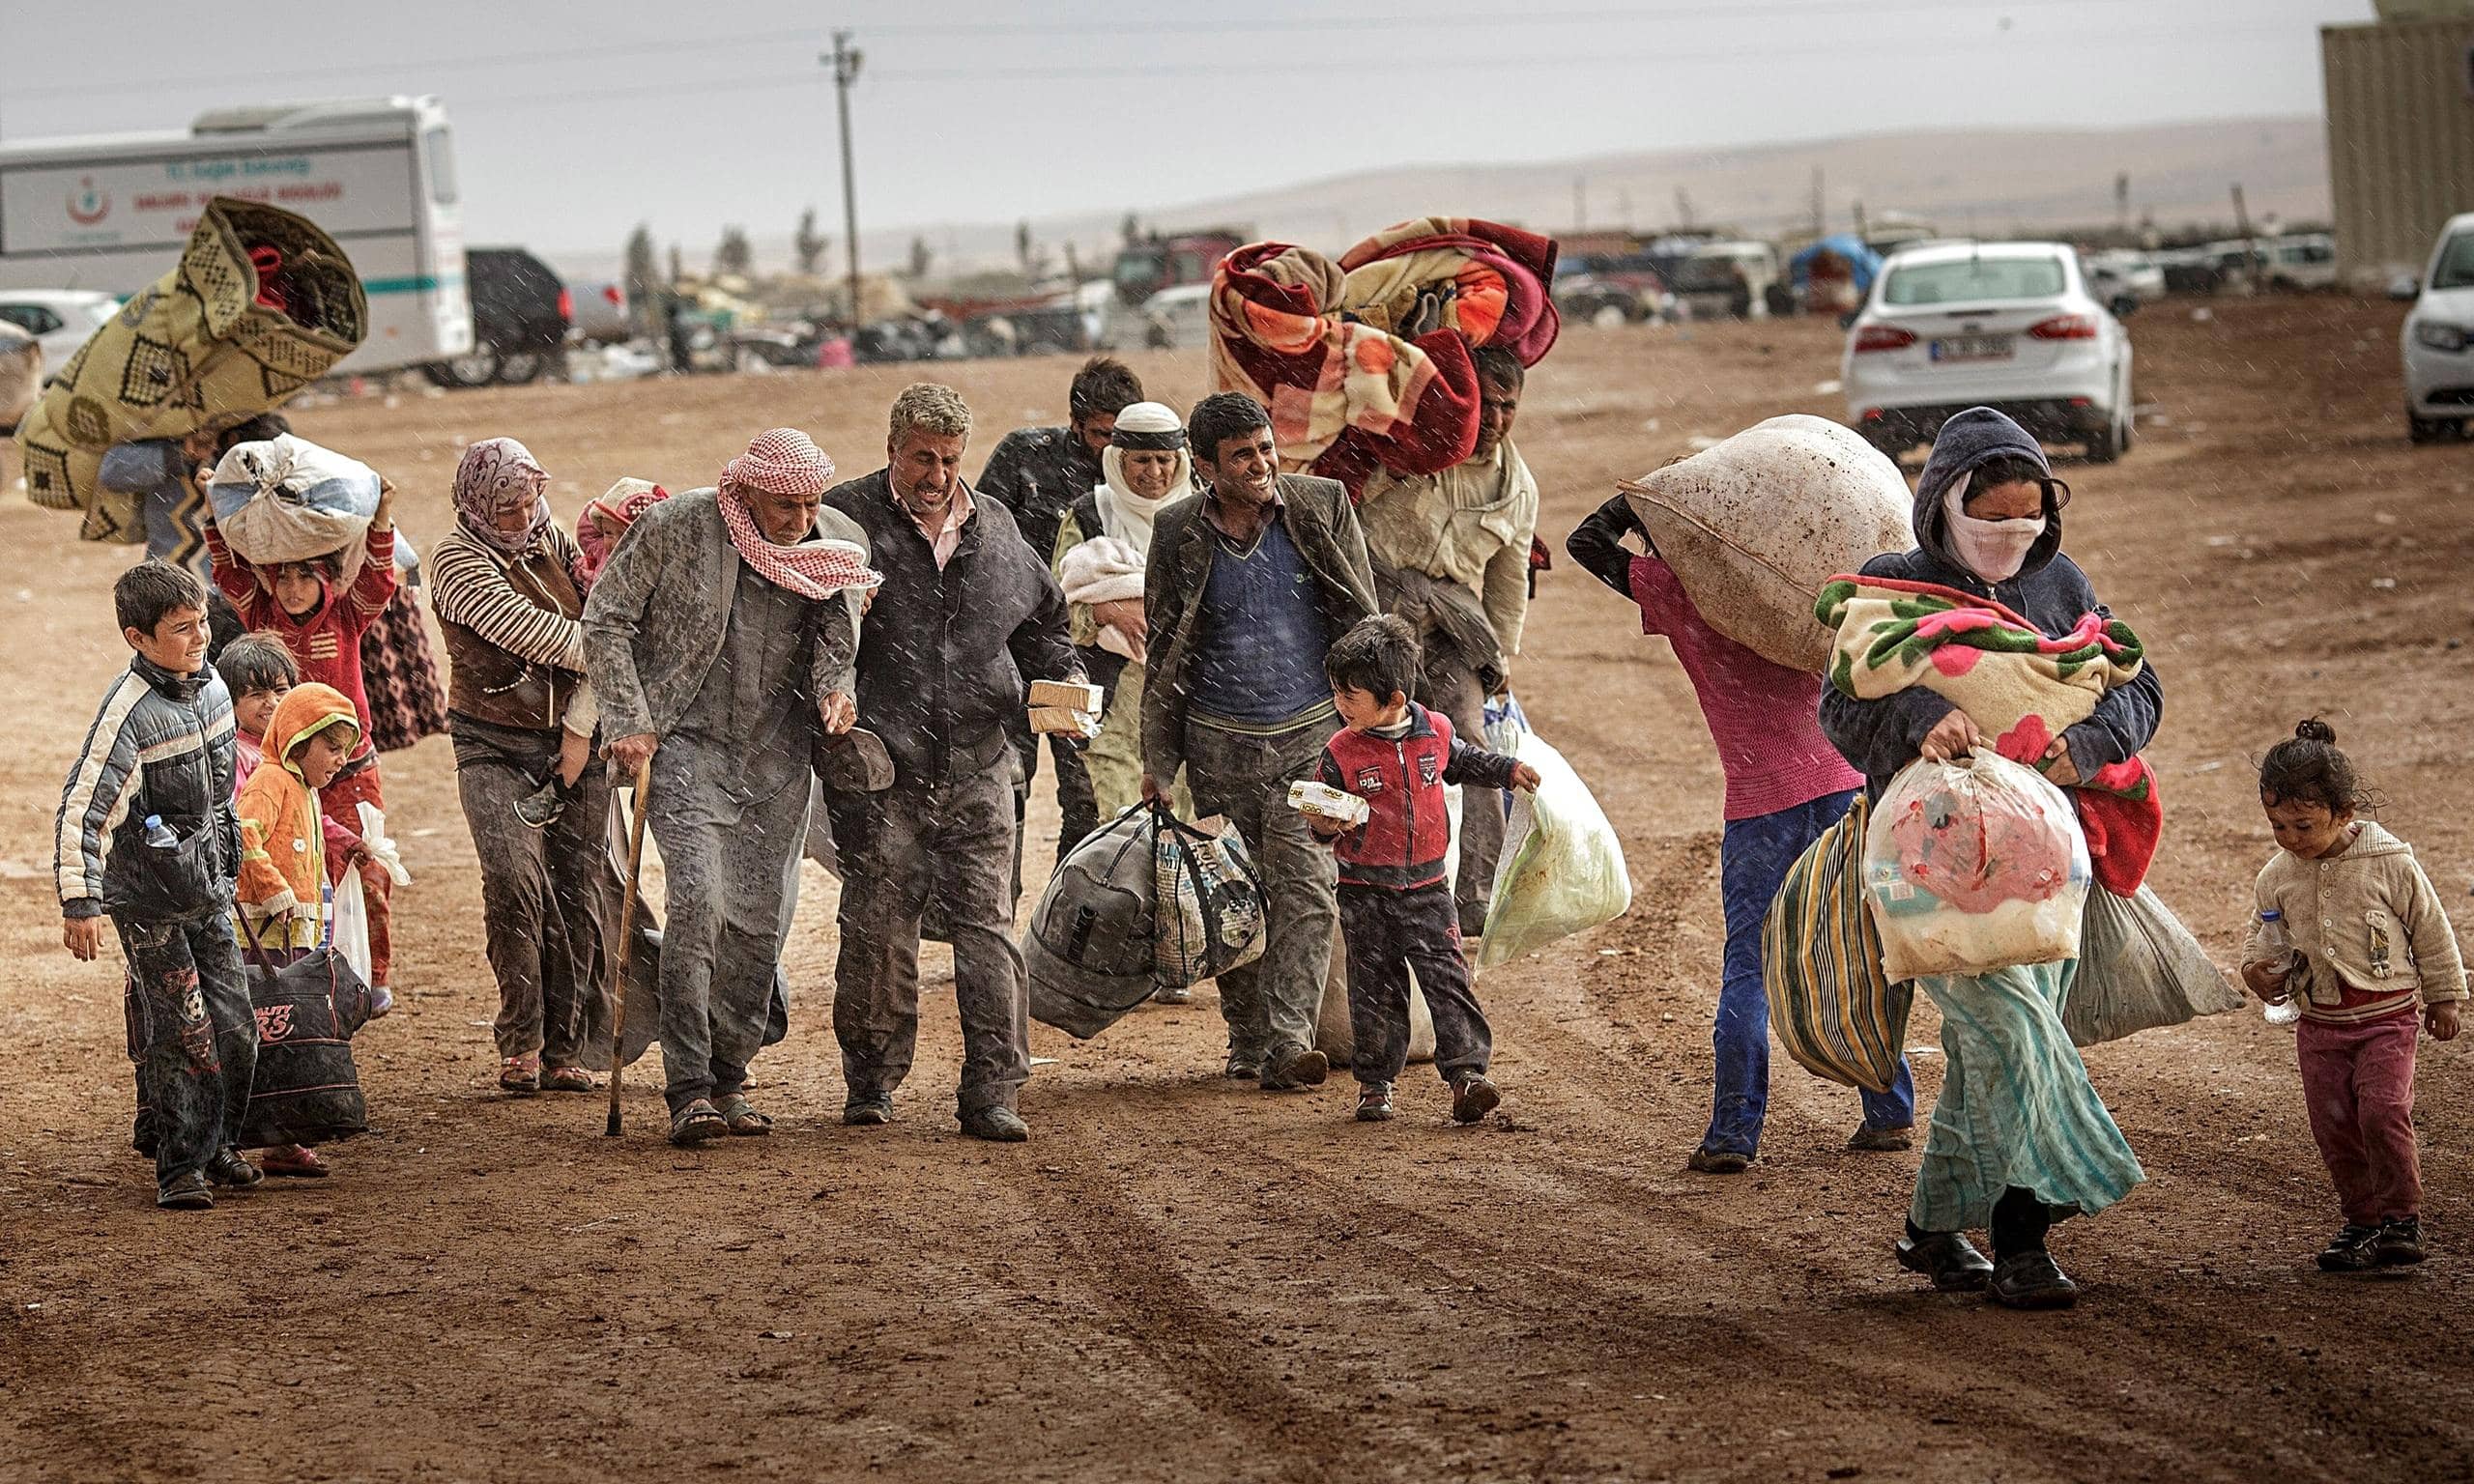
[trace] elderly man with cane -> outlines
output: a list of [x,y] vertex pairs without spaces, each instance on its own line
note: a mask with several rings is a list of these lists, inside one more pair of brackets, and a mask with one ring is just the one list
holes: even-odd
[[659,982],[671,1143],[689,1146],[727,1134],[762,1135],[771,1124],[744,1096],[747,1064],[762,1044],[778,958],[793,913],[817,742],[852,728],[856,614],[844,594],[876,586],[862,531],[820,506],[834,465],[802,432],[778,428],[762,434],[724,469],[717,488],[690,491],[651,506],[638,519],[595,584],[584,612],[586,657],[612,759],[629,776],[650,761],[648,794],[637,803],[663,853],[668,915]]
[[1026,707],[1026,678],[1080,681],[1061,592],[1002,504],[975,498],[959,473],[972,414],[951,387],[920,383],[904,390],[891,408],[886,469],[832,489],[825,503],[863,528],[883,575],[857,656],[857,715],[881,739],[894,766],[892,786],[873,793],[832,787],[827,796],[844,872],[834,1020],[847,1080],[846,1125],[879,1126],[892,1118],[892,1094],[912,1066],[918,1022],[917,959],[921,918],[934,904],[954,944],[956,999],[965,1046],[957,1107],[965,1133],[1012,1143],[1029,1132],[1016,1106],[1029,1070],[1025,969],[1013,938],[1016,756],[1007,730]]

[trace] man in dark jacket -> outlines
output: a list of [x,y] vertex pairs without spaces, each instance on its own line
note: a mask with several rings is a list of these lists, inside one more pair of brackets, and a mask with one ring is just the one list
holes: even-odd
[[[1110,442],[1118,413],[1144,398],[1140,381],[1130,368],[1112,357],[1094,357],[1078,371],[1069,390],[1069,422],[1066,426],[1019,429],[1007,434],[992,452],[973,494],[1005,506],[1036,557],[1046,567],[1055,560],[1054,547],[1064,516],[1077,500],[1089,496],[1104,478],[1100,457]],[[1050,744],[1061,812],[1067,820],[1090,819],[1096,812],[1093,786],[1082,752],[1065,737],[1052,737]],[[1024,720],[1018,716],[1009,728],[1021,763],[1022,783],[1017,790],[1015,815],[1019,837],[1030,785],[1038,774],[1039,749]],[[1060,836],[1057,853],[1060,860],[1079,840]],[[1019,891],[1021,842],[1018,837],[1016,881]]]
[[951,387],[917,383],[893,405],[885,469],[827,492],[826,503],[863,528],[882,582],[865,624],[857,659],[858,722],[880,736],[895,767],[892,786],[877,793],[827,791],[844,878],[834,1019],[849,1091],[844,1122],[867,1127],[890,1121],[892,1093],[909,1070],[916,1045],[919,922],[932,903],[950,933],[964,1050],[958,1107],[965,1133],[1003,1142],[1028,1137],[1016,1104],[1028,1072],[1026,989],[1022,960],[1013,939],[1014,776],[1007,726],[1025,711],[1025,678],[1080,680],[1060,592],[1002,504],[976,498],[959,474],[971,414]]
[[1242,393],[1222,393],[1197,404],[1188,426],[1193,452],[1211,488],[1167,505],[1156,518],[1144,590],[1150,655],[1142,706],[1143,794],[1154,798],[1185,768],[1197,810],[1226,816],[1243,836],[1266,883],[1269,943],[1260,960],[1219,976],[1222,1009],[1229,1028],[1228,1076],[1256,1078],[1270,1091],[1320,1084],[1329,1069],[1312,1037],[1338,917],[1333,859],[1285,799],[1291,782],[1311,778],[1338,725],[1323,663],[1330,644],[1376,608],[1366,545],[1347,494],[1336,480],[1280,473],[1269,415]]

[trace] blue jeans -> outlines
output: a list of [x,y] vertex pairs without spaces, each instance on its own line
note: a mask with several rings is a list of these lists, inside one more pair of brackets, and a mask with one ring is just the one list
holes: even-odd
[[[1721,849],[1722,892],[1727,934],[1714,1033],[1715,1068],[1712,1119],[1701,1146],[1709,1152],[1756,1156],[1766,1111],[1769,1057],[1769,1012],[1764,983],[1761,941],[1764,919],[1790,868],[1813,841],[1846,814],[1853,791],[1830,794],[1789,809],[1726,823]],[[1886,1094],[1861,1093],[1866,1128],[1910,1127],[1914,1122],[1913,1076],[1903,1055],[1892,1090]]]

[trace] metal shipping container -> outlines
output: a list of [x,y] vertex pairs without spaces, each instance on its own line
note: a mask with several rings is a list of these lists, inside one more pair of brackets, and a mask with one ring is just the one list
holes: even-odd
[[[2340,268],[2351,278],[2420,268],[2439,229],[2452,214],[2474,210],[2474,14],[2447,18],[2398,20],[2369,25],[2322,27],[2321,40],[2329,163]],[[2430,5],[2426,9],[2466,10],[2474,7]]]

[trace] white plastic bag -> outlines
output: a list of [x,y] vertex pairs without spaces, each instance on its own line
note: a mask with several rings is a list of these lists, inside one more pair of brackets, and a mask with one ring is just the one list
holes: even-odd
[[1590,792],[1560,753],[1531,732],[1520,736],[1516,757],[1536,769],[1542,779],[1535,794],[1517,793],[1495,880],[1485,933],[1477,961],[1481,967],[1490,967],[1611,920],[1628,910],[1631,887],[1619,840]]
[[2084,834],[2064,793],[2036,772],[1986,751],[1955,764],[1919,759],[1896,775],[1870,814],[1864,848],[1864,894],[1882,939],[1884,973],[1891,982],[1930,975],[1974,975],[2015,965],[2049,963],[2077,957],[2090,870]]
[[412,877],[402,863],[395,843],[385,832],[386,817],[384,812],[363,799],[357,803],[362,843],[376,863],[386,870],[395,887],[411,885]]
[[348,963],[365,984],[369,983],[372,970],[372,955],[367,909],[362,882],[357,870],[347,870],[341,882],[331,889],[331,937],[333,951]]
[[290,434],[273,440],[240,443],[225,453],[211,477],[209,496],[216,524],[237,556],[256,565],[268,565],[342,552],[347,584],[358,570],[369,523],[381,495],[380,476],[366,465]]

